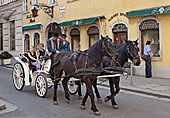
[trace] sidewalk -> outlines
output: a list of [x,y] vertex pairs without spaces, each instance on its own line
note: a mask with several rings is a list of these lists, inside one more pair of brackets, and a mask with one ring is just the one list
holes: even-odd
[[[131,85],[131,77],[130,75],[128,79],[126,79],[126,76],[122,76],[120,82],[120,88],[123,90],[134,92],[150,95],[163,98],[167,98],[170,99],[170,78],[147,78],[140,76],[133,76],[133,85]],[[104,81],[101,85],[105,86],[109,86],[109,82],[107,80],[105,83]],[[100,81],[99,82],[100,84]]]

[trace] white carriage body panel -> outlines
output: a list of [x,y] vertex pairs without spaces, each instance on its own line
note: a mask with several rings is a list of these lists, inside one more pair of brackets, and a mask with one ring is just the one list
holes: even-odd
[[51,67],[51,60],[49,59],[45,62],[44,69],[42,69],[46,72],[49,72]]
[[16,61],[17,60],[20,64],[21,63],[24,69],[24,73],[25,77],[24,79],[25,83],[26,86],[30,86],[29,77],[29,71],[30,73],[29,64],[25,62],[24,62],[18,57],[14,57]]

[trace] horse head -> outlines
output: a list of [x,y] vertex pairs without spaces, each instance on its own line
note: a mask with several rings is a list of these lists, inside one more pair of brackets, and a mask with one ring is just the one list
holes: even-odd
[[125,40],[125,41],[127,44],[127,49],[126,47],[127,51],[127,54],[130,59],[134,64],[134,65],[139,66],[141,62],[140,59],[140,57],[138,53],[140,51],[138,47],[138,39],[135,41],[131,41]]
[[114,57],[115,59],[118,54],[116,50],[116,46],[115,45],[112,41],[112,39],[108,37],[109,36],[103,37],[101,34],[102,48],[102,52],[104,56],[108,56],[112,58]]

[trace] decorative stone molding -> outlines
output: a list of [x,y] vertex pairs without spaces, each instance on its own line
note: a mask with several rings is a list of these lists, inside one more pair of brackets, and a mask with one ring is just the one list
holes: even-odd
[[121,19],[118,18],[118,19],[109,26],[109,35],[112,39],[113,37],[113,35],[112,30],[114,26],[118,24],[122,24],[126,25],[127,29],[128,41],[130,38],[130,29],[129,24],[125,21]]

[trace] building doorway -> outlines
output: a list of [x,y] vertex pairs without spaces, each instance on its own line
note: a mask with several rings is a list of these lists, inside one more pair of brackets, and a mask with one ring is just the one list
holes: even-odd
[[59,36],[63,33],[61,33],[61,28],[60,28],[58,23],[52,23],[47,27],[49,27],[48,30],[48,39],[51,38],[53,33],[56,32],[60,35]]
[[116,46],[120,45],[120,44],[124,43],[124,41],[128,39],[127,33],[128,35],[127,30],[127,29],[126,25],[122,24],[118,24],[114,26],[112,30],[112,32],[114,35],[114,42]]
[[87,33],[89,36],[89,48],[99,40],[99,30],[97,26],[92,26],[88,29]]

